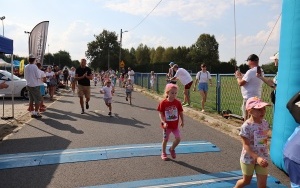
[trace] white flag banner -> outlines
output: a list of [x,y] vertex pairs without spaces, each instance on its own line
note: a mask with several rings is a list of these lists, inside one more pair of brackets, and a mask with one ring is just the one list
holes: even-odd
[[33,54],[36,58],[37,62],[43,64],[43,60],[46,46],[48,30],[49,21],[43,21],[35,26],[31,32],[30,34],[29,41],[29,54]]

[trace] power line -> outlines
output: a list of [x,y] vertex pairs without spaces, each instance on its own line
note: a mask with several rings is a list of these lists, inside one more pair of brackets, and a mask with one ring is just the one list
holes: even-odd
[[274,29],[277,24],[277,22],[278,22],[280,18],[282,13],[279,14],[281,15],[279,15],[277,20],[272,29],[264,45],[260,53],[259,52],[259,56],[260,56],[266,45]]
[[149,16],[158,6],[162,1],[163,0],[160,0],[156,5],[147,15],[147,16],[142,19],[136,26],[129,30],[128,31],[134,30],[135,29]]

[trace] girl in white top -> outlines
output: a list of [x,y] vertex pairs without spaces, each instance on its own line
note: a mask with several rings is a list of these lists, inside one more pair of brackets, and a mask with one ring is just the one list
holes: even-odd
[[103,87],[100,91],[101,94],[104,94],[104,97],[103,98],[107,107],[109,108],[109,112],[108,115],[111,116],[112,116],[111,110],[112,112],[112,107],[111,102],[112,104],[112,98],[114,91],[114,87],[111,82],[111,80],[107,79],[109,80],[106,80]]
[[75,69],[76,71],[75,67],[71,67],[71,70],[69,71],[69,75],[71,87],[73,92],[73,96],[75,93],[76,82],[75,77]]
[[156,78],[153,70],[152,72],[151,70],[150,75],[150,84],[152,91],[154,88],[154,83]]
[[199,81],[198,87],[198,91],[199,91],[202,98],[201,104],[202,108],[202,112],[204,112],[204,108],[206,100],[207,100],[208,87],[208,83],[209,81],[211,86],[212,84],[212,82],[210,73],[206,70],[206,66],[205,64],[201,64],[201,71],[198,72],[196,76],[196,80],[195,82],[193,91],[197,90],[196,89],[196,86]]
[[50,80],[54,78],[55,78],[55,74],[52,70],[50,66],[48,68],[47,66],[47,71],[45,72],[46,76],[46,81],[48,88],[48,92],[50,96],[50,100],[53,100],[54,93],[55,89],[55,85],[50,84]]

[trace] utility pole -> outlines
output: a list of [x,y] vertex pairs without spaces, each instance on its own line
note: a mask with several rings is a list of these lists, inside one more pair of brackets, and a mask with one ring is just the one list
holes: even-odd
[[120,61],[121,63],[121,57],[122,43],[122,33],[128,32],[127,30],[123,32],[122,31],[122,30],[121,28],[120,35],[120,45],[119,58],[119,72],[121,72]]
[[5,16],[1,16],[3,17],[0,17],[1,22],[2,20],[3,33],[3,38],[4,36],[4,24],[3,20],[5,19]]

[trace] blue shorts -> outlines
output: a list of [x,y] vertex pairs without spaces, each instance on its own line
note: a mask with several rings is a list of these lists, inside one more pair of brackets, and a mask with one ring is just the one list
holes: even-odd
[[202,91],[207,92],[208,90],[208,83],[199,83],[198,86],[198,91]]
[[40,85],[40,92],[43,97],[45,94],[45,86],[44,85]]

